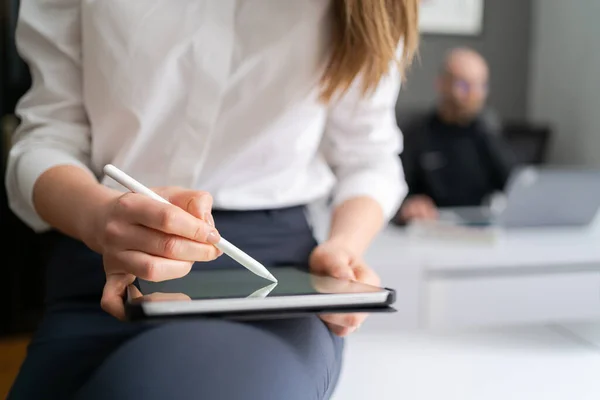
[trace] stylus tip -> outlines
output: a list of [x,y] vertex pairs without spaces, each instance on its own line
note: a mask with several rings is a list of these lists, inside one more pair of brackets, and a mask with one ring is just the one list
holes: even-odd
[[278,283],[278,281],[270,272],[269,275],[265,278],[275,283]]

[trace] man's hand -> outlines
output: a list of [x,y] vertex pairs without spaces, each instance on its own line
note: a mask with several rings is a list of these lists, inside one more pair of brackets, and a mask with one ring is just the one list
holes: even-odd
[[435,204],[431,198],[425,195],[415,195],[406,199],[400,209],[399,217],[402,222],[409,222],[415,220],[434,220],[438,218],[438,210]]

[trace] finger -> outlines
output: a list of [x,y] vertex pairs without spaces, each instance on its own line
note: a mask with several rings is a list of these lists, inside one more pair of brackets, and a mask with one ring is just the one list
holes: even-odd
[[191,301],[191,298],[187,295],[183,293],[170,293],[156,292],[143,296],[142,300],[151,301]]
[[334,278],[348,280],[355,280],[354,273],[352,269],[349,265],[339,264],[332,265],[323,265],[315,267],[311,271],[316,274],[321,275],[329,276]]
[[338,260],[336,257],[326,254],[314,260],[311,266],[311,272],[312,272],[318,275],[324,275],[334,277],[340,279],[354,280],[354,272],[348,263],[343,260]]
[[439,214],[438,209],[434,206],[429,209],[429,218],[433,219],[437,219],[439,218]]
[[212,214],[213,213],[209,213],[208,216],[209,220],[207,221],[206,221],[210,226],[215,227],[216,225],[214,218]]
[[381,283],[379,276],[375,273],[376,272],[364,264],[360,264],[354,268],[354,273],[357,281],[363,283],[375,286],[379,286]]
[[407,220],[416,219],[421,218],[420,211],[420,207],[418,203],[413,202],[407,206],[404,212],[405,218]]
[[420,218],[426,220],[431,220],[435,219],[436,214],[435,209],[431,207],[426,205],[422,205],[422,207],[419,212]]
[[364,313],[342,313],[340,314],[324,314],[319,317],[325,322],[339,327],[352,328],[357,329],[363,322],[367,318],[368,314]]
[[220,236],[216,230],[208,224],[180,208],[171,204],[162,203],[140,194],[131,193],[121,196],[118,201],[117,208],[117,213],[129,221],[166,233],[176,235],[200,242],[215,244],[220,240]]
[[326,323],[326,325],[331,332],[340,337],[344,337],[352,333],[357,329],[355,328],[342,327],[332,324]]
[[171,293],[155,292],[147,295],[143,295],[139,289],[135,285],[131,284],[127,286],[127,290],[131,298],[140,301],[191,301],[191,298],[187,295],[183,293]]
[[412,205],[408,213],[410,219],[420,219],[421,217],[420,211],[420,207],[417,205]]
[[431,197],[427,196],[422,196],[424,203],[428,204],[430,207],[434,208],[436,207],[435,203]]
[[184,190],[186,191],[180,191],[170,196],[169,201],[173,204],[178,206],[194,216],[201,219],[210,225],[214,227],[214,221],[211,214],[212,210],[213,201],[212,197],[209,193],[200,191]]
[[406,221],[410,221],[413,217],[408,208],[403,208],[400,214],[401,220]]
[[193,263],[188,261],[175,260],[152,255],[138,251],[129,250],[120,252],[112,256],[105,255],[105,262],[111,265],[104,267],[108,270],[128,273],[145,280],[155,282],[179,278],[188,274],[191,269]]
[[351,293],[355,292],[357,288],[355,284],[351,280],[343,279],[337,279],[329,276],[325,276],[321,275],[311,274],[310,279],[311,284],[315,291],[322,293],[338,294],[343,293]]
[[430,218],[432,215],[435,208],[431,202],[427,201],[420,201],[418,205],[418,213],[420,217],[425,218]]
[[411,203],[406,204],[403,208],[404,213],[408,215],[408,216],[412,216],[413,215],[415,210],[415,206],[414,202],[409,202]]
[[143,295],[141,292],[135,285],[131,284],[129,286],[128,284],[127,290],[129,294],[132,299],[137,299],[143,297]]
[[430,211],[429,207],[425,204],[417,204],[419,205],[415,207],[415,214],[416,214],[418,218],[425,219],[427,219],[430,213]]
[[215,259],[222,254],[215,246],[187,239],[179,236],[167,234],[163,232],[147,228],[139,225],[125,224],[113,224],[110,229],[107,229],[107,242],[128,250],[134,250],[170,259],[186,261],[210,261]]
[[109,274],[103,290],[101,301],[101,306],[103,310],[121,320],[125,320],[124,296],[126,288],[135,280],[135,277],[129,274]]
[[421,205],[422,205],[424,209],[423,214],[424,212],[424,217],[431,219],[433,219],[437,218],[438,210],[437,212],[437,207],[433,200],[429,197],[425,196],[422,198]]

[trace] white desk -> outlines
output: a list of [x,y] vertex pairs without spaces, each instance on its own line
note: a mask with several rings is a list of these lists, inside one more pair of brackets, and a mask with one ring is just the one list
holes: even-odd
[[337,400],[361,400],[366,399],[389,400],[405,399],[426,400],[528,400],[533,399],[556,400],[591,400],[600,397],[600,381],[597,377],[600,366],[600,352],[575,336],[564,335],[558,327],[537,327],[492,329],[473,332],[436,333],[375,331],[366,325],[363,329],[348,338],[341,378],[333,398]]
[[[588,229],[571,229],[515,230],[503,233],[501,240],[491,244],[422,238],[411,235],[404,229],[391,226],[381,232],[365,255],[366,260],[380,275],[384,284],[397,290],[398,298],[396,305],[398,312],[395,316],[376,316],[370,324],[388,324],[390,318],[398,319],[395,323],[404,328],[428,328],[441,329],[539,323],[565,323],[579,321],[600,321],[600,220]],[[327,229],[328,213],[322,209],[317,209],[314,219],[317,238],[322,239]]]
[[492,245],[452,242],[411,237],[404,229],[389,227],[380,234],[366,254],[366,258],[372,267],[377,269],[386,284],[398,290],[399,307],[408,327],[453,328],[480,326],[562,322],[600,319],[600,236],[594,231],[518,231],[506,233],[504,239]]
[[[362,328],[348,338],[342,375],[334,400],[374,399],[465,400],[545,399],[549,400],[596,399],[600,393],[600,383],[596,377],[600,363],[600,220],[591,230],[526,230],[507,233],[493,245],[416,238],[403,229],[390,226],[377,237],[365,256],[367,261],[380,275],[384,284],[397,290],[396,314],[370,315]],[[314,219],[316,237],[321,240],[325,237],[329,215],[318,207]]]

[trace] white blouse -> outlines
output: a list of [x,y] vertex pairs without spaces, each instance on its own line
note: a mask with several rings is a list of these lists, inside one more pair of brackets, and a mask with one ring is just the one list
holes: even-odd
[[319,101],[319,81],[327,61],[331,12],[328,1],[212,0],[48,0],[22,2],[16,35],[18,50],[31,69],[33,85],[16,107],[21,120],[9,157],[6,182],[11,209],[37,232],[50,227],[38,216],[31,201],[35,179],[52,166],[71,164],[87,169],[106,185],[119,186],[102,175],[102,167],[110,162],[148,186],[176,185],[208,191],[214,196],[214,208],[248,210],[306,204],[333,193],[334,204],[356,196],[370,196],[381,204],[386,216],[390,216],[407,192],[398,155],[402,145],[394,111],[400,83],[398,71],[394,68],[372,95],[362,99],[358,79],[347,94],[327,106]]

